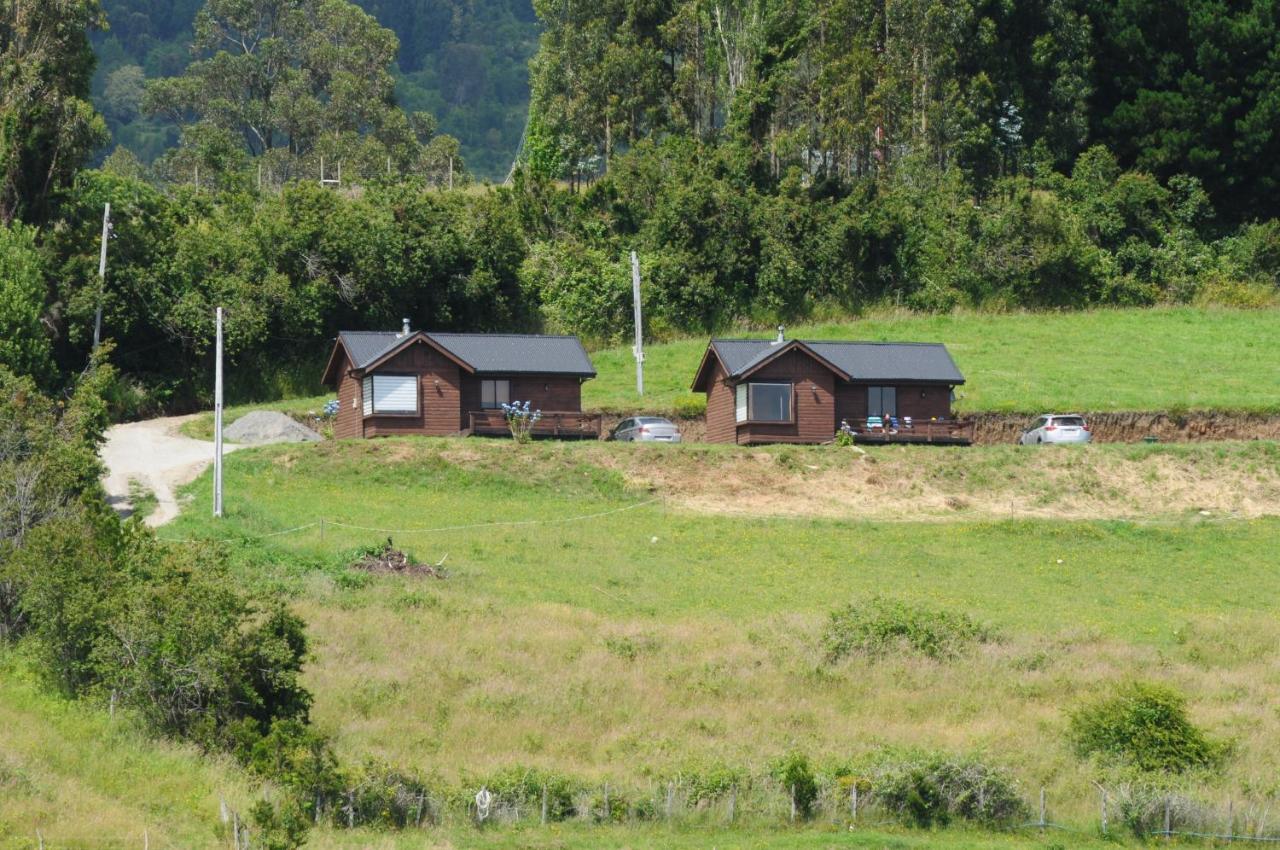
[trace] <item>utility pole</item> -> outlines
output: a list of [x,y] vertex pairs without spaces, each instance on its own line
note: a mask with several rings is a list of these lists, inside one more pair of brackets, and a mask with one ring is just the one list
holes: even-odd
[[104,207],[104,211],[100,251],[99,270],[100,286],[96,308],[93,341],[93,348],[96,349],[99,345],[100,341],[103,306],[103,301],[105,294],[105,277],[107,258],[107,243],[111,232],[110,209],[110,204],[108,201]]
[[214,471],[213,516],[218,518],[222,517],[223,488],[222,484],[223,434],[223,308],[219,306],[216,310],[216,348],[215,371],[214,433]]
[[634,332],[635,340],[633,352],[636,362],[636,378],[637,394],[642,397],[644,393],[643,370],[644,357],[642,343],[642,312],[640,288],[640,269],[636,251],[630,253],[632,272],[633,296],[633,307],[635,328]]

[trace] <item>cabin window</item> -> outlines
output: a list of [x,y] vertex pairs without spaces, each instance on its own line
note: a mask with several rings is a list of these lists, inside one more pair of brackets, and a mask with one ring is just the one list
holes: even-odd
[[418,380],[416,375],[377,373],[364,377],[362,385],[364,415],[390,414],[397,415],[416,414],[418,410]]
[[791,422],[792,388],[791,383],[751,383],[746,386],[750,420],[757,422]]
[[869,386],[868,393],[867,416],[872,417],[897,416],[896,399],[896,387]]
[[748,420],[748,388],[746,384],[738,384],[735,389],[735,404],[736,420],[739,424]]
[[510,380],[481,380],[481,409],[494,409],[499,408],[504,404],[510,403]]

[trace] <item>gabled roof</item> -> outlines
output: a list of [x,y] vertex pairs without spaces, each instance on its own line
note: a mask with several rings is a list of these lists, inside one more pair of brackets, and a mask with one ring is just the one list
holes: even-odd
[[943,383],[958,385],[966,382],[944,345],[939,343],[919,343],[795,340],[780,343],[766,339],[712,339],[694,383],[694,389],[703,384],[703,373],[710,357],[716,356],[731,380],[743,379],[786,351],[799,350],[811,356],[846,380],[892,383]]
[[577,337],[524,334],[484,334],[411,332],[407,335],[391,331],[343,331],[339,335],[324,376],[325,383],[334,383],[337,376],[331,376],[338,350],[345,350],[352,369],[358,371],[373,368],[416,341],[435,347],[468,371],[477,374],[540,374],[594,377],[596,373],[589,358]]

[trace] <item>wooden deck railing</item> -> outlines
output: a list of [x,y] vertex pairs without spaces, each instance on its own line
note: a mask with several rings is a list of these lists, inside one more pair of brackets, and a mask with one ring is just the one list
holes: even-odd
[[[579,412],[553,411],[542,411],[542,417],[533,427],[533,435],[540,436],[595,439],[599,437],[602,427],[602,416],[598,414],[586,414]],[[506,435],[510,433],[506,419],[502,410],[469,411],[470,433],[481,435]]]
[[909,427],[901,417],[896,428],[887,422],[877,427],[869,427],[867,418],[844,420],[855,430],[855,441],[894,443],[929,443],[968,444],[973,441],[976,424],[974,420],[914,420]]

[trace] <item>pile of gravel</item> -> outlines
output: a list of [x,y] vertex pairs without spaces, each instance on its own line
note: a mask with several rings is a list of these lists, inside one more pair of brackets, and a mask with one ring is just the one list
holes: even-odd
[[304,442],[319,441],[323,439],[320,434],[282,413],[271,411],[259,410],[250,412],[223,429],[224,438],[239,444],[252,445],[261,445],[284,442]]

